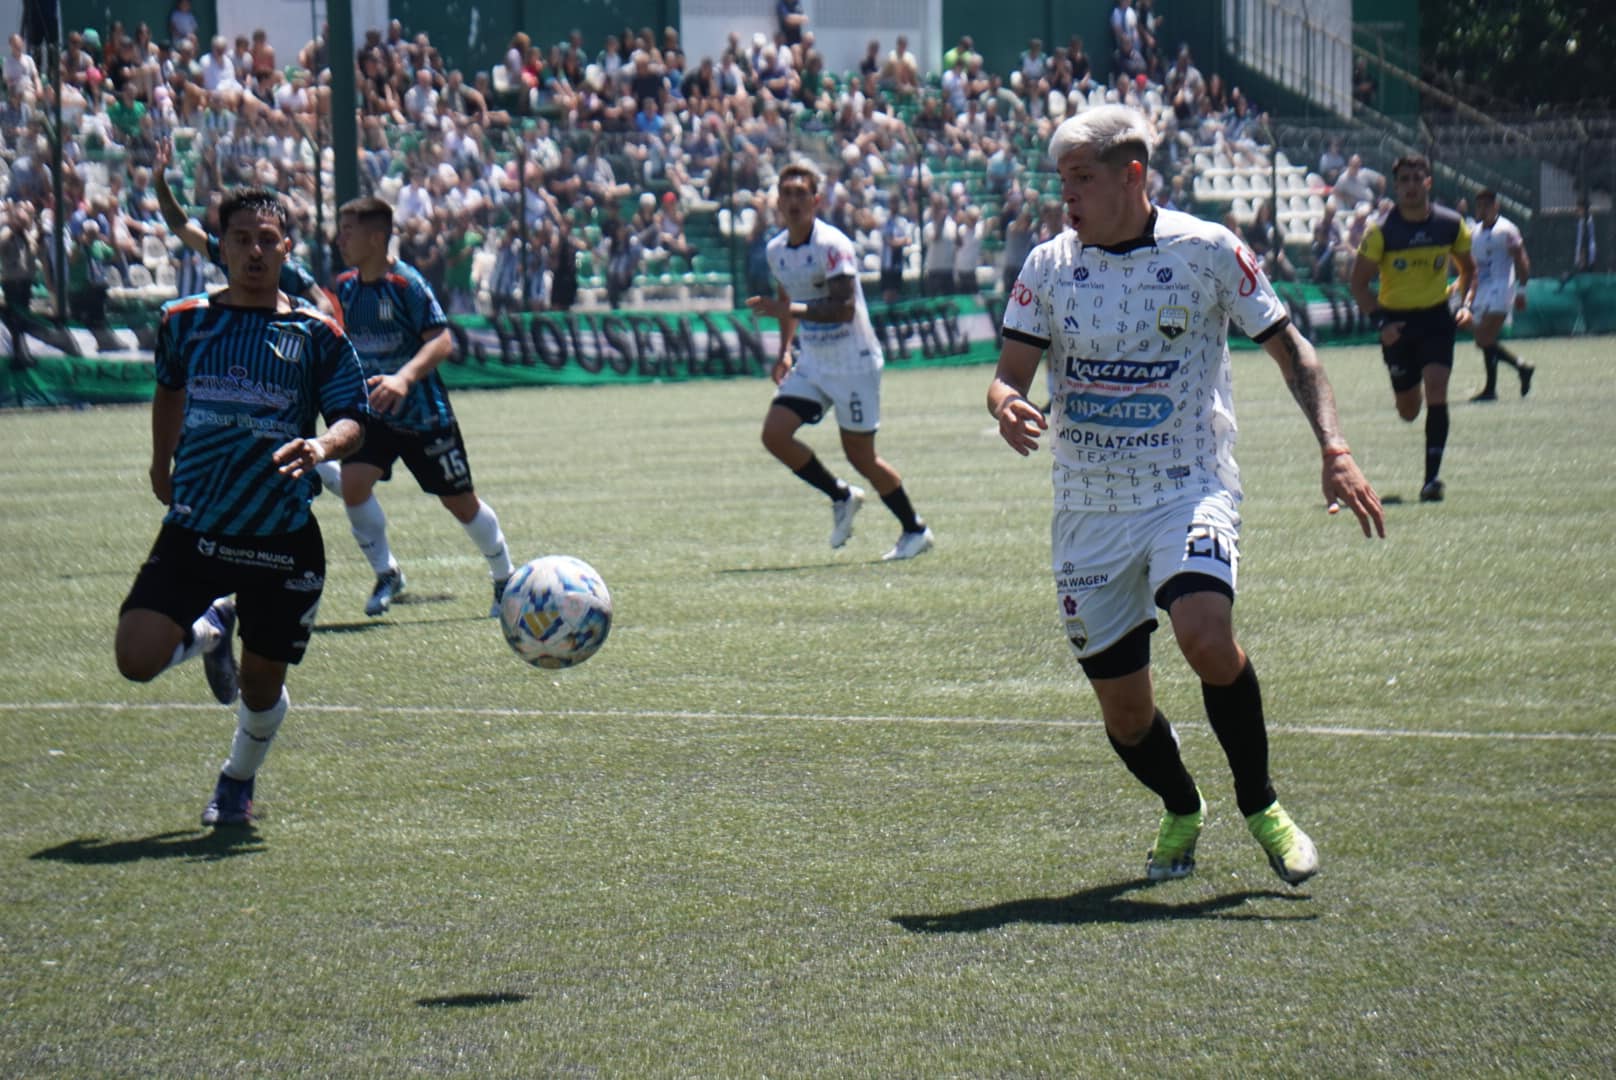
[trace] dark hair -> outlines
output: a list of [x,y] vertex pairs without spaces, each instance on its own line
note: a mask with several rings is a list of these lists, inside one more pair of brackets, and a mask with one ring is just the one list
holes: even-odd
[[350,200],[339,207],[339,221],[342,216],[352,215],[362,227],[381,230],[391,233],[394,221],[393,209],[387,202],[377,197],[365,196]]
[[275,216],[283,232],[290,232],[290,215],[283,200],[277,192],[264,188],[251,187],[232,190],[219,206],[219,220],[221,229],[228,229],[232,218],[238,212],[247,211],[257,214],[268,212]]
[[1493,202],[1497,200],[1497,193],[1494,189],[1488,188],[1484,188],[1476,192],[1474,197],[1476,202],[1486,201]]
[[1399,172],[1405,168],[1417,169],[1429,176],[1432,172],[1429,160],[1422,154],[1413,153],[1400,156],[1393,164],[1391,172],[1394,179],[1398,176]]

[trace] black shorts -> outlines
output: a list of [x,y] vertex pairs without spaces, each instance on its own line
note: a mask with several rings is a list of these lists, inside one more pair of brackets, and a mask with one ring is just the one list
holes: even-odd
[[439,496],[457,495],[474,491],[473,481],[458,423],[428,432],[416,432],[383,422],[367,424],[365,443],[344,461],[374,465],[381,470],[383,480],[390,479],[394,460],[402,460],[424,492]]
[[1397,341],[1392,346],[1382,346],[1383,359],[1390,375],[1393,392],[1400,393],[1420,385],[1424,368],[1432,364],[1451,368],[1453,364],[1456,330],[1452,313],[1445,303],[1431,308],[1407,311],[1382,309],[1387,321],[1404,323]]
[[315,619],[325,579],[325,553],[318,523],[312,517],[304,527],[292,533],[263,537],[236,537],[200,532],[165,523],[119,612],[142,609],[160,612],[187,629],[219,597],[235,593],[243,647],[265,659],[295,664],[302,660]]

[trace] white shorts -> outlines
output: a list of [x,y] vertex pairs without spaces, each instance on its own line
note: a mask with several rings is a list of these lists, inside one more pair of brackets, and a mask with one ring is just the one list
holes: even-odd
[[1219,492],[1195,501],[1181,502],[1139,513],[1103,513],[1056,510],[1052,526],[1052,562],[1060,617],[1075,654],[1080,660],[1103,652],[1140,625],[1154,623],[1157,593],[1170,578],[1188,572],[1215,578],[1235,591],[1237,574],[1239,515],[1231,494]]
[[1476,315],[1493,314],[1510,315],[1513,310],[1515,291],[1513,285],[1506,281],[1501,283],[1488,283],[1477,286],[1472,309]]
[[[779,386],[777,397],[788,397],[814,402],[822,410],[833,405],[838,427],[856,433],[874,433],[879,427],[881,373],[879,369],[855,374],[816,374],[799,364],[793,367]],[[815,417],[808,422],[816,422],[821,417]]]

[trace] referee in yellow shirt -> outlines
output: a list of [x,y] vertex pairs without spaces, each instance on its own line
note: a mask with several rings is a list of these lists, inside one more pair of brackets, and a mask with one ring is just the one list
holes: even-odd
[[[1392,169],[1396,206],[1369,226],[1359,247],[1351,276],[1351,289],[1355,302],[1379,326],[1383,357],[1390,375],[1397,411],[1409,423],[1419,417],[1423,397],[1426,407],[1425,473],[1419,496],[1421,502],[1441,502],[1445,490],[1439,474],[1449,428],[1447,389],[1453,363],[1456,331],[1471,325],[1471,312],[1466,306],[1453,313],[1448,306],[1450,266],[1459,270],[1458,296],[1467,296],[1474,274],[1470,233],[1461,215],[1450,209],[1431,205],[1431,171],[1427,158],[1418,154],[1399,157]],[[1378,296],[1370,287],[1378,273]]]

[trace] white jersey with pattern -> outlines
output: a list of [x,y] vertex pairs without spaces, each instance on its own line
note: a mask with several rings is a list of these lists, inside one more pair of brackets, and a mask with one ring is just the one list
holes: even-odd
[[1513,284],[1515,269],[1514,254],[1524,243],[1517,225],[1500,215],[1491,226],[1478,222],[1471,227],[1471,254],[1475,264],[1478,287],[1506,286]]
[[858,253],[852,241],[836,227],[816,218],[809,239],[801,245],[791,246],[788,231],[782,230],[767,244],[767,258],[773,276],[793,303],[829,298],[829,280],[843,275],[853,278],[855,314],[851,323],[820,323],[798,320],[795,331],[802,350],[798,362],[807,374],[848,375],[880,371],[885,359],[872,326],[858,274]]
[[1057,509],[1097,512],[1137,512],[1223,490],[1240,500],[1239,474],[1233,455],[1236,431],[1227,336],[1230,322],[1259,340],[1283,325],[1287,311],[1247,248],[1225,227],[1177,211],[1157,210],[1147,237],[1117,249],[1085,246],[1071,229],[1032,250],[1013,289],[1004,319],[1005,335],[1048,350],[1054,485]]

